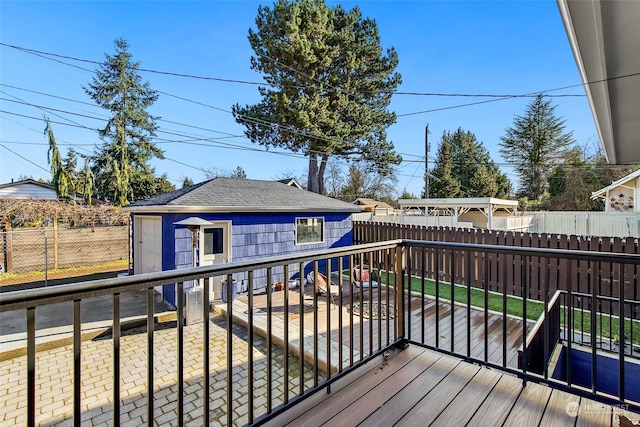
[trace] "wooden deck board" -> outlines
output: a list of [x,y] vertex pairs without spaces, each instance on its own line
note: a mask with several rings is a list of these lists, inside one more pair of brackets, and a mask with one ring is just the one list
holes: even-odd
[[533,383],[527,383],[511,411],[505,421],[505,425],[518,425],[527,426],[538,425],[541,420],[551,393],[552,389]]
[[540,424],[541,427],[561,427],[573,424],[575,421],[576,416],[572,415],[574,409],[579,408],[580,401],[580,397],[560,390],[553,390]]
[[[356,400],[377,386],[388,377],[400,370],[414,359],[426,353],[426,349],[415,346],[411,347],[404,351],[399,351],[387,360],[380,356],[373,362],[359,368],[349,376],[342,378],[332,385],[332,392],[328,394],[322,391],[304,400],[297,405],[267,422],[265,426],[281,427],[287,425],[319,425],[326,420],[350,405]],[[440,356],[431,352],[428,357],[438,358]],[[357,377],[357,381],[352,380]]]
[[384,405],[371,412],[367,417],[361,420],[360,427],[387,425],[394,425],[402,416],[413,408],[422,398],[426,394],[430,392],[458,365],[459,361],[448,357],[440,357],[437,361],[430,366],[419,376],[409,383],[401,390],[386,401]]
[[399,424],[408,426],[417,425],[422,425],[426,422],[430,423],[433,419],[437,417],[467,384],[480,368],[467,362],[461,362],[422,399],[414,406],[414,408],[401,418]]
[[595,427],[612,424],[612,407],[583,397],[580,401],[579,411],[579,415],[576,423],[576,427]]
[[[365,425],[364,421],[374,413],[373,417],[376,425],[388,425],[381,416],[388,413],[397,415],[398,411],[394,410],[390,412],[383,409],[394,404],[389,401],[399,396],[403,403],[409,402],[422,394],[408,391],[411,384],[423,384],[430,384],[422,380],[429,376],[440,375],[443,379],[451,368],[442,367],[441,356],[427,350],[404,366],[403,371],[397,372],[388,377],[367,395],[361,397],[331,419],[327,419],[323,425],[332,426],[342,426]],[[380,407],[383,411],[377,412]],[[454,365],[449,362],[448,366]]]
[[469,425],[481,425],[492,426],[503,425],[511,410],[523,389],[523,384],[521,380],[513,376],[502,374],[500,379],[491,391],[485,398],[483,402],[473,415],[469,422]]
[[499,380],[501,376],[498,372],[487,370],[479,370],[464,388],[446,408],[442,411],[431,425],[445,427],[466,425],[473,415],[476,409],[483,403],[485,398],[491,391]]

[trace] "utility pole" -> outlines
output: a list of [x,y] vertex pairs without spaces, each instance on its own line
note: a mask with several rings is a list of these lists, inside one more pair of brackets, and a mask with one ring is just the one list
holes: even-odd
[[429,198],[429,171],[428,164],[429,146],[428,141],[429,125],[427,124],[425,128],[425,198]]

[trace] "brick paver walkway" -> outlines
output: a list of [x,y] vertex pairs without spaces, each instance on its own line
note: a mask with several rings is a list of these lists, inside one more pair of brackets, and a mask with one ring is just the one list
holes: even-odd
[[[37,353],[36,368],[37,379],[36,390],[36,425],[73,425],[73,346],[64,346]],[[112,339],[82,342],[82,424],[90,426],[111,426],[113,421],[112,388],[113,380]],[[137,427],[146,423],[147,407],[147,335],[141,331],[121,337],[121,425]],[[154,417],[156,425],[177,425],[177,355],[176,328],[165,328],[154,331]],[[27,425],[27,362],[25,356],[0,362],[0,426]],[[184,408],[186,425],[202,426],[202,323],[184,327]],[[226,349],[227,343],[226,318],[213,314],[210,329],[210,418],[213,425],[226,425],[226,388],[227,372]],[[243,425],[248,422],[247,361],[248,349],[246,328],[234,325],[233,352],[234,356],[233,385],[233,406],[235,425]],[[263,339],[257,336],[254,340],[254,384],[254,417],[266,413],[267,375],[266,347]],[[283,381],[284,353],[273,345],[272,354],[272,386],[273,408],[282,403],[284,398]],[[289,397],[295,396],[300,388],[296,357],[290,354]],[[305,364],[305,389],[313,385],[312,369]]]

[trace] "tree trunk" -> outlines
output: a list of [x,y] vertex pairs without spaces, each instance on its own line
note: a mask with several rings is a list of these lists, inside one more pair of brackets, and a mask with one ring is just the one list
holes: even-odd
[[319,188],[319,184],[317,180],[318,175],[318,171],[317,156],[314,154],[309,154],[309,160],[307,190],[315,193],[319,193],[318,188]]
[[328,155],[322,155],[320,163],[318,166],[318,156],[315,154],[309,154],[309,168],[307,190],[319,194],[323,194],[325,190],[324,185],[324,173],[325,173],[328,161]]

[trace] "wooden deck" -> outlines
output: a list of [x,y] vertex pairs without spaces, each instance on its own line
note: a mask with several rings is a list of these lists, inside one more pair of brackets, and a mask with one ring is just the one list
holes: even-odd
[[322,391],[311,396],[266,423],[267,426],[393,426],[453,426],[472,425],[495,426],[505,425],[586,426],[631,426],[640,421],[640,415],[599,403],[531,382],[524,385],[518,378],[483,367],[478,366],[438,352],[413,345],[404,350],[394,350],[386,360],[381,356],[332,384],[330,393]]
[[[327,305],[326,296],[317,296],[317,310],[313,307],[314,301],[311,286],[304,287],[303,320],[300,315],[300,289],[290,290],[285,305],[285,292],[273,292],[271,310],[274,317],[282,320],[286,318],[290,325],[300,326],[302,320],[303,329],[312,331],[317,323],[317,334],[325,335],[329,328],[331,340],[344,346],[354,343],[354,351],[363,356],[374,353],[396,339],[394,319],[390,321],[388,335],[386,321],[377,319],[361,318],[356,314],[351,317],[352,303],[368,302],[373,303],[378,301],[393,304],[395,296],[392,290],[388,294],[384,288],[372,290],[371,297],[368,291],[363,292],[361,301],[359,294],[353,294],[353,300],[346,290],[341,301],[335,299]],[[469,355],[480,360],[485,359],[485,314],[483,310],[475,309],[470,310],[471,321],[467,322],[468,314],[466,306],[440,301],[438,315],[439,323],[438,338],[436,342],[436,304],[434,299],[425,299],[424,309],[420,298],[413,296],[411,300],[411,327],[408,339],[452,352],[451,342],[453,338],[453,352],[467,356],[467,333],[469,331],[471,348]],[[517,368],[517,354],[522,342],[522,321],[516,318],[503,316],[495,313],[488,313],[486,318],[487,328],[486,351],[487,361],[499,365]],[[254,309],[263,314],[267,309],[267,294],[254,295]],[[246,295],[238,296],[239,301],[247,303],[248,299]],[[503,352],[503,340],[507,344]],[[508,334],[503,338],[504,328]],[[453,333],[452,330],[452,311],[453,313]]]

